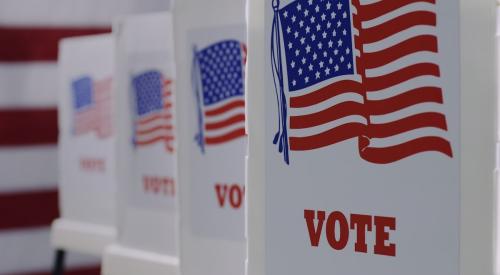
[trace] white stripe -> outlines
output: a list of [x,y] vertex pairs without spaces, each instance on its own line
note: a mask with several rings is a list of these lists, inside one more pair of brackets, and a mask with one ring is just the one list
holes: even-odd
[[229,104],[236,101],[240,101],[244,100],[244,97],[240,96],[236,96],[225,100],[223,100],[214,104],[207,106],[205,106],[205,111],[208,111],[217,109],[221,107]]
[[214,116],[204,116],[205,121],[204,122],[205,124],[210,123],[217,123],[225,120],[233,116],[238,115],[244,115],[245,109],[244,105],[225,112],[221,114]]
[[436,35],[436,28],[432,26],[416,26],[409,28],[386,38],[376,42],[363,45],[363,49],[365,53],[369,53],[378,52],[384,50],[407,40],[415,37],[421,35]]
[[[0,274],[7,274],[40,271],[50,271],[53,260],[54,251],[50,244],[49,227],[40,227],[42,228],[23,229],[0,231],[0,247],[2,248],[0,254]],[[81,266],[96,266],[99,262],[99,258],[69,252],[66,263],[66,268]]]
[[113,19],[120,15],[136,13],[142,13],[150,11],[159,11],[166,10],[170,5],[170,0],[73,0],[69,1],[63,0],[24,0],[21,2],[18,0],[2,0],[0,12],[0,24],[5,25],[24,25],[31,26],[35,25],[56,26],[82,26],[111,25]]
[[417,88],[426,87],[440,87],[440,78],[433,76],[419,76],[393,86],[388,88],[373,92],[367,92],[367,100],[382,100],[387,99]]
[[205,138],[216,137],[224,135],[236,130],[242,128],[244,129],[245,125],[244,122],[239,122],[229,126],[221,128],[222,129],[212,130],[205,130]]
[[322,133],[342,125],[349,123],[356,123],[367,124],[366,118],[362,116],[356,115],[350,115],[352,116],[347,116],[321,125],[303,129],[290,129],[290,137],[306,137]]
[[428,112],[432,112],[443,113],[443,105],[438,103],[432,102],[425,102],[409,106],[405,108],[388,114],[382,115],[374,115],[370,116],[370,120],[372,124],[382,124],[391,122],[399,120],[413,115],[420,114]]
[[363,104],[364,102],[363,96],[356,93],[348,92],[333,97],[317,104],[308,107],[300,108],[289,108],[290,112],[290,116],[300,116],[307,115],[319,112],[327,109],[338,104],[345,102],[355,102]]
[[372,4],[383,1],[381,0],[360,0],[360,5],[363,6]]
[[374,19],[362,22],[362,29],[368,29],[374,27],[405,14],[416,11],[426,11],[435,12],[435,5],[430,3],[424,2],[415,2],[417,3],[412,3],[390,12],[383,15]]
[[0,182],[0,192],[11,192],[38,189],[52,188],[56,186],[58,178],[58,168],[57,147],[53,145],[47,146],[32,146],[5,148],[0,149],[0,174],[2,178]]
[[297,91],[293,91],[289,93],[291,97],[296,97],[308,94],[312,92],[320,89],[330,85],[333,83],[345,80],[351,80],[357,82],[361,82],[362,79],[360,75],[345,75],[341,76],[335,77],[328,81],[326,80],[318,83],[309,87]]
[[396,135],[390,137],[382,138],[374,138],[370,139],[370,143],[369,147],[376,148],[381,148],[398,145],[418,138],[425,137],[430,137],[432,136],[437,137],[441,137],[444,139],[449,140],[449,138],[446,131],[437,128],[431,127],[422,128],[416,129]]
[[147,141],[160,137],[173,136],[173,132],[172,130],[160,129],[147,134],[143,134],[139,135],[136,136],[137,140],[137,142],[143,142]]
[[0,63],[0,107],[55,107],[57,103],[57,63],[45,62],[33,63],[29,62],[27,63]]
[[369,69],[365,70],[366,77],[374,77],[383,76],[410,66],[420,63],[429,63],[438,64],[435,62],[439,56],[435,53],[431,52],[415,52],[415,53],[404,56],[388,64],[381,66],[377,68]]
[[[156,127],[163,126],[172,125],[172,119],[170,118],[168,119],[161,117],[150,121],[146,123],[141,124],[137,124],[137,128],[135,128],[139,131],[142,131],[150,129]],[[167,112],[161,112],[165,115],[167,115],[169,113]]]

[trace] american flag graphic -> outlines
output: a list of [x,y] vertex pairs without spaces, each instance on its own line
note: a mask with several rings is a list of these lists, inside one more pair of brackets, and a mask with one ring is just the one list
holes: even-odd
[[133,77],[132,84],[133,84],[136,107],[135,132],[134,142],[136,146],[143,146],[163,142],[167,151],[171,153],[174,151],[173,115],[172,96],[171,86],[172,80],[165,78],[160,71],[150,70]]
[[193,85],[195,89],[198,106],[199,134],[195,137],[203,153],[205,145],[213,145],[222,144],[245,136],[244,87],[244,67],[246,56],[246,48],[244,44],[235,40],[226,40],[211,45],[200,51],[195,51],[195,59],[193,67]]
[[112,81],[110,77],[102,80],[94,81],[88,75],[72,81],[73,104],[74,110],[74,135],[78,136],[86,134],[91,132],[95,132],[98,138],[106,138],[112,135],[112,100],[111,96],[112,90]]
[[436,33],[436,23],[435,0],[382,0],[378,1],[348,0],[297,0],[279,8],[279,1],[273,1],[274,16],[271,37],[271,61],[279,113],[278,130],[273,141],[284,155],[285,162],[289,164],[289,151],[307,151],[326,147],[357,137],[359,154],[366,161],[381,164],[391,163],[422,152],[433,151],[452,157],[452,149],[447,137],[447,122],[442,110],[443,96],[440,84],[440,67],[437,62],[438,44]]

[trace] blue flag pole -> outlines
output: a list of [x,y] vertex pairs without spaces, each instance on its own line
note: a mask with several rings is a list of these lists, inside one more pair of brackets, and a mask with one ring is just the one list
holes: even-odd
[[202,104],[200,92],[200,81],[196,46],[193,49],[193,60],[191,76],[192,76],[192,85],[195,95],[197,103],[198,115],[198,132],[195,137],[195,141],[197,142],[200,147],[202,154],[206,153],[205,152],[205,145],[203,128],[203,123]]

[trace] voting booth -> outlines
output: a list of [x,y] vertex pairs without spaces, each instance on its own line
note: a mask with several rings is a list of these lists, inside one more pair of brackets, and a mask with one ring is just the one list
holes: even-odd
[[257,0],[249,2],[249,57],[247,65],[247,116],[249,144],[247,174],[248,214],[248,275],[283,274],[412,274],[468,275],[493,273],[493,173],[495,166],[495,123],[496,87],[494,1],[433,1],[411,0],[404,1],[322,0]]
[[115,128],[113,122],[113,104],[114,38],[111,34],[62,39],[59,52],[59,103],[58,107],[59,115],[59,201],[61,217],[53,222],[51,233],[52,245],[58,249],[75,251],[100,256],[106,246],[114,240],[116,235],[115,196],[117,182],[115,166]]
[[126,17],[113,26],[113,31],[117,36],[116,50],[117,82],[115,91],[117,98],[116,123],[117,127],[118,175],[118,232],[117,241],[105,251],[103,263],[103,274],[109,275],[144,274],[178,274],[177,241],[177,182],[175,172],[176,161],[174,113],[175,103],[173,85],[175,81],[172,22],[171,13],[163,12]]
[[174,22],[177,76],[176,89],[177,93],[178,157],[178,174],[180,201],[180,247],[181,271],[182,275],[209,274],[226,275],[244,274],[244,265],[246,257],[246,242],[244,226],[245,168],[244,162],[246,149],[245,120],[244,81],[246,54],[245,2],[242,0],[221,0],[215,1],[187,0],[176,2],[174,10]]

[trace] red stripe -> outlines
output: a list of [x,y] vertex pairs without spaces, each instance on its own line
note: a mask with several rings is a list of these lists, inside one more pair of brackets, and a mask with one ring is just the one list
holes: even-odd
[[157,114],[150,117],[144,119],[140,119],[138,123],[141,125],[146,124],[150,122],[158,119],[162,119],[167,120],[172,118],[172,115],[170,114]]
[[428,3],[435,4],[435,0],[396,0],[398,1],[392,0],[384,0],[386,1],[381,1],[366,5],[362,5],[358,11],[359,16],[361,21],[366,21],[374,19],[405,6],[414,3]]
[[445,139],[438,137],[424,137],[412,140],[405,143],[389,147],[379,148],[366,147],[360,150],[360,154],[362,158],[370,162],[380,164],[386,164],[398,161],[405,158],[422,152],[431,151],[439,152],[449,157],[453,157],[450,143]]
[[0,110],[0,146],[18,146],[31,145],[56,144],[58,139],[58,131],[57,110],[53,109],[6,109]]
[[428,127],[438,128],[447,131],[446,119],[444,115],[440,113],[428,112],[414,115],[388,123],[380,124],[373,124],[368,125],[367,129],[368,133],[367,135],[371,138],[384,138],[392,136],[416,129]]
[[438,49],[437,42],[437,37],[430,35],[424,35],[411,38],[393,46],[377,52],[369,53],[364,53],[363,59],[363,63],[366,69],[375,68],[388,64],[402,57],[418,52],[432,52],[437,53]]
[[237,100],[228,103],[218,108],[212,110],[206,111],[205,112],[205,116],[214,116],[222,114],[236,108],[245,106],[245,104],[244,100]]
[[394,112],[402,109],[407,107],[426,102],[432,102],[442,104],[443,102],[442,92],[440,88],[434,87],[421,87],[406,92],[383,100],[371,100],[366,102],[365,104],[367,108],[370,115],[382,115]]
[[205,129],[208,130],[214,130],[223,128],[235,124],[246,121],[245,120],[245,115],[243,114],[237,114],[233,116],[228,118],[228,119],[218,122],[214,123],[208,123],[205,125]]
[[47,226],[51,224],[53,220],[59,216],[58,205],[58,194],[57,190],[45,190],[41,191],[32,191],[26,192],[6,193],[0,194],[0,213],[4,213],[0,219],[0,230],[32,227]]
[[137,130],[136,133],[138,135],[143,135],[151,133],[158,130],[172,130],[173,128],[173,126],[171,125],[166,125],[162,126],[159,126],[155,127],[145,130]]
[[16,62],[27,61],[56,61],[58,53],[58,44],[60,39],[68,37],[95,34],[111,32],[111,27],[74,28],[39,27],[0,27],[0,57],[0,61]]
[[362,38],[364,43],[373,43],[379,41],[397,33],[415,26],[423,25],[432,26],[436,26],[436,17],[435,13],[426,11],[417,11],[405,14],[390,20],[380,25],[371,28],[363,29]]
[[335,144],[336,143],[359,136],[361,135],[366,128],[366,125],[359,123],[347,123],[319,134],[305,137],[289,137],[290,145],[290,150],[295,151],[300,151],[311,150],[320,148]]
[[349,92],[357,93],[361,95],[362,93],[362,89],[361,84],[355,81],[349,80],[341,80],[343,81],[336,82],[325,87],[305,95],[299,96],[294,96],[290,97],[290,108],[299,108],[311,106],[319,103],[341,94]]
[[440,72],[439,68],[436,64],[428,63],[421,63],[410,66],[404,68],[386,75],[371,78],[367,76],[365,83],[368,91],[376,91],[391,87],[406,81],[417,77],[426,75],[440,77]]
[[243,128],[239,128],[227,134],[215,137],[206,137],[205,139],[205,143],[209,145],[214,145],[227,142],[232,140],[237,139],[246,135],[245,133],[245,129]]
[[290,116],[290,129],[302,129],[316,126],[324,124],[335,120],[344,117],[352,115],[363,115],[365,112],[365,108],[364,104],[350,101],[348,102],[343,102],[316,113],[306,115],[296,116]]
[[174,139],[174,137],[172,136],[158,136],[153,138],[152,138],[148,140],[138,141],[136,141],[136,144],[139,145],[147,145],[155,143],[160,141],[164,141],[168,142]]
[[[92,266],[90,267],[84,267],[66,268],[64,272],[65,275],[100,275],[101,273],[101,268],[98,266]],[[34,272],[13,273],[9,275],[50,275],[53,273],[50,271],[36,271]]]

